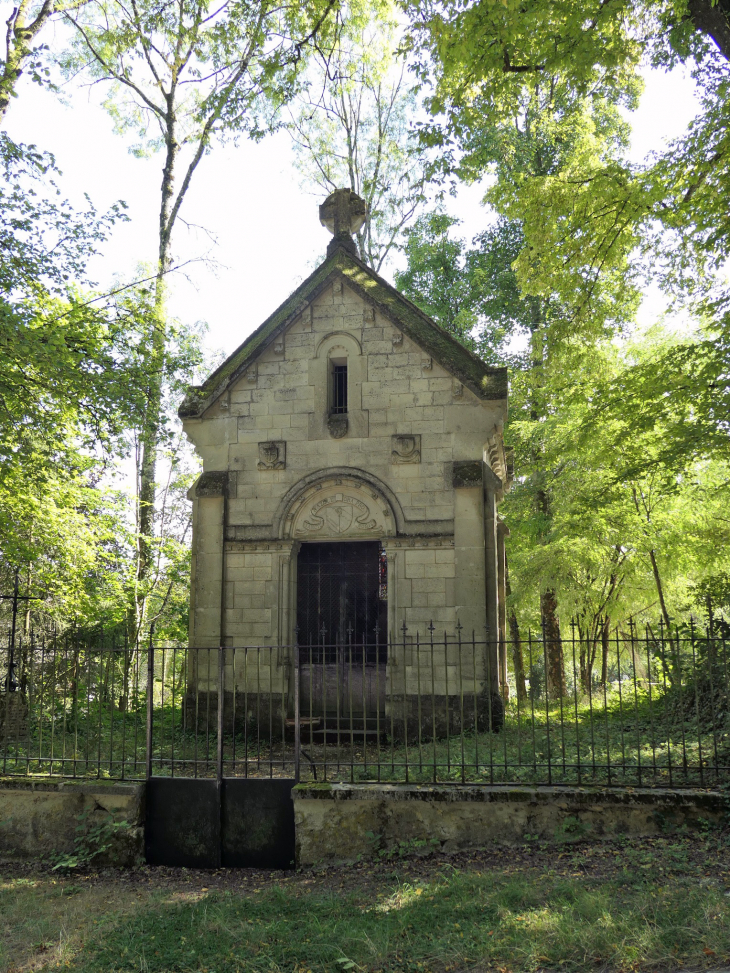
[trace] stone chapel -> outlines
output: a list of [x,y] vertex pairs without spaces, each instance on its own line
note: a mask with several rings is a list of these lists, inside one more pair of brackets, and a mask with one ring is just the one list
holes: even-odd
[[325,260],[201,386],[191,388],[179,410],[187,434],[202,459],[204,470],[188,494],[194,506],[190,620],[190,647],[282,646],[277,665],[290,666],[294,645],[353,643],[384,646],[369,661],[385,667],[396,664],[396,646],[427,637],[431,623],[439,633],[473,632],[488,645],[489,665],[504,687],[504,532],[496,508],[511,480],[502,435],[507,412],[507,369],[488,366],[359,259],[353,236],[365,219],[365,203],[345,189],[333,193],[320,207],[320,221],[332,234]]

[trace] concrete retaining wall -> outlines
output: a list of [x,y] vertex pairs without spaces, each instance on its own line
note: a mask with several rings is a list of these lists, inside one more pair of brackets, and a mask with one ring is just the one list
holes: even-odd
[[144,859],[144,784],[106,784],[95,782],[47,781],[39,782],[11,778],[0,781],[0,854],[13,857],[38,858],[58,853],[69,853],[73,851],[80,815],[85,811],[89,812],[84,822],[89,826],[108,821],[109,815],[116,821],[126,821],[129,827],[115,833],[107,853],[95,860],[99,864],[132,865]]
[[[593,836],[646,835],[727,820],[729,803],[723,794],[699,790],[625,789],[435,785],[321,785],[298,785],[293,792],[298,866],[343,863],[394,849],[434,848],[446,853],[535,840],[558,842]],[[0,855],[34,858],[72,852],[80,815],[87,810],[86,824],[105,822],[111,814],[115,821],[126,821],[129,827],[116,834],[111,849],[97,864],[133,865],[144,857],[145,785],[0,779]]]
[[723,795],[704,791],[674,791],[655,789],[552,788],[428,785],[331,785],[297,786],[293,791],[298,866],[341,863],[372,856],[404,844],[407,848],[432,847],[448,852],[520,843],[530,840],[566,841],[584,836],[648,835],[684,826],[697,826],[705,822],[720,823],[728,812]]

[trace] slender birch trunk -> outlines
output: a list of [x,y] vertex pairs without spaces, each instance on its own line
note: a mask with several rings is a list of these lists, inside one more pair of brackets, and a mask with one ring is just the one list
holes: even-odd
[[[512,647],[512,657],[516,691],[519,702],[527,700],[526,680],[521,635],[515,609],[511,607],[508,614],[508,622]],[[508,559],[505,554],[505,590],[508,598],[511,594]]]
[[6,22],[5,54],[0,81],[0,126],[3,123],[26,63],[32,52],[32,46],[37,35],[56,10],[54,0],[45,0],[33,20],[28,21],[28,16],[31,6],[31,0],[19,0]]
[[166,276],[171,265],[170,252],[175,169],[179,148],[176,138],[176,121],[174,111],[175,88],[167,97],[168,109],[166,120],[166,153],[160,199],[158,258],[153,317],[150,326],[147,365],[148,382],[145,406],[144,423],[140,437],[139,469],[137,563],[135,591],[135,614],[132,641],[136,645],[146,620],[149,581],[154,561],[155,516],[157,459],[162,415],[163,377],[167,339],[167,290]]

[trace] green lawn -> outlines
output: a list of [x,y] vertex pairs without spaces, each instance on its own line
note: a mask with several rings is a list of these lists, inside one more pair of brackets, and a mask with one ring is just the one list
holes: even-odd
[[0,968],[15,971],[66,969],[87,973],[135,971],[154,973],[245,973],[359,970],[373,972],[495,970],[503,971],[572,970],[646,971],[719,967],[730,962],[730,831],[700,835],[552,847],[529,845],[514,849],[448,857],[395,859],[341,869],[275,874],[241,871],[191,872],[156,869],[61,878],[44,871],[5,867],[0,885],[0,913],[4,916]]

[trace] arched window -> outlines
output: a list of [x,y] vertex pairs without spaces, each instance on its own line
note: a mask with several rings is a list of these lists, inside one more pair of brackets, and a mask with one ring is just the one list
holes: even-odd
[[329,413],[335,415],[342,415],[348,413],[348,372],[347,359],[342,357],[329,358],[330,391],[329,395],[330,403]]
[[322,336],[308,370],[309,384],[313,386],[313,401],[314,409],[309,418],[309,439],[329,438],[340,439],[344,437],[359,438],[368,436],[368,413],[362,409],[362,387],[367,378],[367,362],[358,339],[355,335],[345,332],[333,332]]

